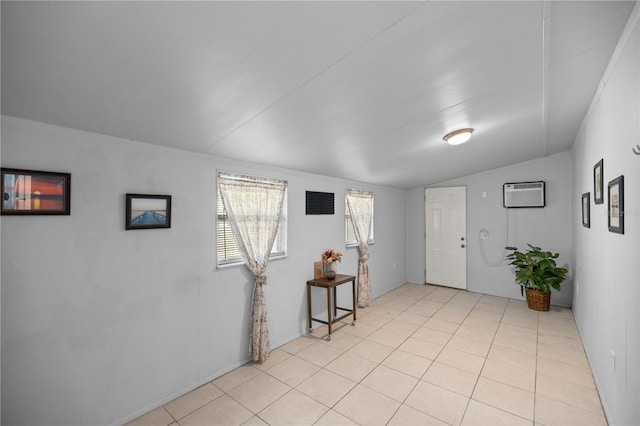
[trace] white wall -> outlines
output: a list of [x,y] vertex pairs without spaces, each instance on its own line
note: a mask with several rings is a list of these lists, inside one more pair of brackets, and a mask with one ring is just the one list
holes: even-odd
[[[375,242],[369,259],[373,297],[406,282],[406,191],[379,187],[315,175],[236,162],[2,116],[2,166],[72,173],[71,216],[2,217],[2,424],[57,425],[104,424],[124,422],[247,361],[250,302],[253,280],[245,267],[215,268],[215,178],[217,169],[284,179],[289,181],[289,257],[269,263],[266,296],[272,349],[306,332],[305,282],[312,277],[314,263],[328,247],[344,249],[344,193],[349,186],[375,192]],[[124,231],[124,193],[172,194],[172,229]],[[331,216],[305,216],[305,190],[336,192],[336,214]],[[346,249],[339,273],[357,274],[357,249]]]
[[[489,239],[485,241],[485,254],[489,261],[496,262],[503,258],[505,244],[526,249],[526,243],[530,243],[561,254],[557,261],[559,265],[570,264],[573,256],[571,241],[571,155],[565,152],[560,154],[439,183],[433,187],[466,186],[467,190],[467,290],[474,292],[520,299],[520,288],[515,282],[512,268],[505,262],[497,267],[488,266],[481,257],[479,234],[482,229],[489,230]],[[424,188],[419,188],[408,192],[408,266],[407,277],[410,282],[425,283],[425,221]],[[546,208],[534,208],[504,209],[502,197],[502,187],[505,182],[546,181]],[[572,288],[571,275],[563,284],[561,293],[552,290],[552,304],[571,306]],[[509,223],[509,241],[506,240],[507,226],[507,214]],[[486,198],[481,197],[486,191]]]
[[[640,373],[640,278],[639,182],[640,156],[634,155],[631,149],[640,143],[640,41],[639,6],[636,5],[589,112],[573,149],[574,162],[572,199],[575,218],[579,217],[581,209],[581,193],[591,192],[591,228],[584,228],[574,220],[575,274],[574,313],[609,422],[613,425],[640,425],[639,391]],[[625,186],[625,235],[610,233],[607,226],[607,182],[624,174]],[[605,204],[593,204],[593,165],[604,158]],[[616,353],[615,371],[611,363],[611,351]]]

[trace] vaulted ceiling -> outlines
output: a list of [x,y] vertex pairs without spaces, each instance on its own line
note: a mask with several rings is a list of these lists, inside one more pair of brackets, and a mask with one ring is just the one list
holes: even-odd
[[[447,179],[569,150],[636,1],[507,1],[239,2],[18,2],[2,1],[1,114],[196,152],[400,188],[415,188]],[[441,137],[459,127],[475,127],[473,138],[464,145],[448,146]]]

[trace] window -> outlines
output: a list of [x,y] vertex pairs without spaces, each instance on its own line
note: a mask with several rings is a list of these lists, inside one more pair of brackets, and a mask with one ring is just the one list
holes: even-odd
[[[243,264],[244,260],[233,232],[222,201],[219,189],[217,189],[217,266],[225,266],[237,264]],[[286,256],[287,252],[287,194],[285,193],[283,202],[281,218],[278,226],[278,230],[271,253],[270,259]]]
[[[347,199],[351,190],[348,190],[345,199],[345,246],[350,247],[357,246],[358,244],[355,234],[351,217],[350,212],[348,208]],[[371,215],[371,224],[368,242],[370,244],[374,243],[374,201],[373,194],[369,192]]]

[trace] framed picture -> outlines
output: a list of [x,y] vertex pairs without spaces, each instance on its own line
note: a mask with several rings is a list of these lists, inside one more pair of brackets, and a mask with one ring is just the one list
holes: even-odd
[[132,194],[126,193],[126,230],[140,229],[171,228],[171,195]]
[[582,195],[582,225],[585,227],[590,228],[590,193],[588,192],[583,194]]
[[1,175],[3,198],[0,213],[4,215],[70,215],[70,191],[71,177],[70,173],[64,173],[16,169],[2,168]]
[[594,179],[594,204],[603,204],[604,199],[603,194],[604,194],[603,187],[603,158],[599,162],[594,165],[594,169],[593,173]]
[[622,175],[609,182],[608,187],[608,228],[610,232],[624,234],[624,176]]

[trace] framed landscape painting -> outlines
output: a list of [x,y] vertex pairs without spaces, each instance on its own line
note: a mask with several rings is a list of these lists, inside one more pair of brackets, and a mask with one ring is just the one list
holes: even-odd
[[70,215],[70,191],[71,177],[70,173],[64,173],[41,171],[1,168],[1,177],[3,197],[0,213],[4,215]]
[[126,196],[126,226],[126,230],[140,229],[171,228],[171,195],[131,194],[127,193]]

